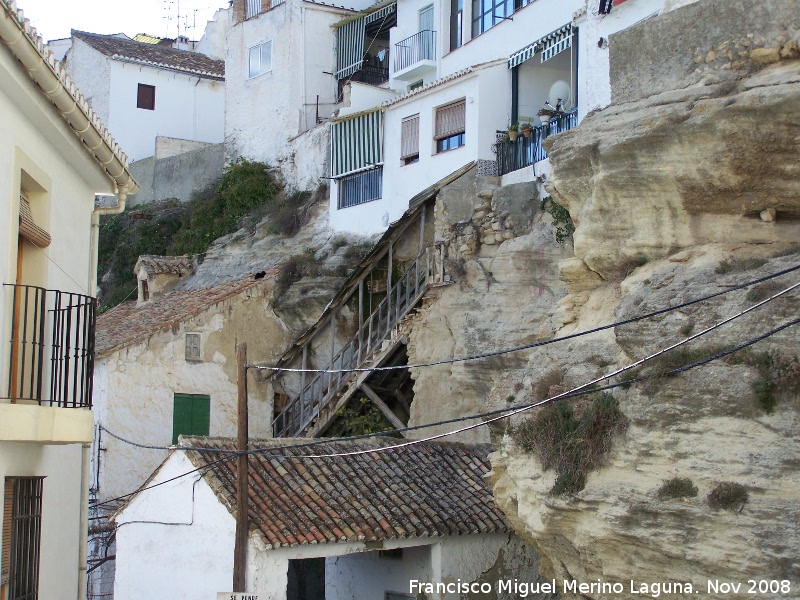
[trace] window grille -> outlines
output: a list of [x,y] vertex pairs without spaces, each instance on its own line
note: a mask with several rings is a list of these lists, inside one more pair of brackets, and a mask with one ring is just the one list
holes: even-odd
[[435,131],[434,139],[438,140],[453,136],[465,132],[465,99],[458,102],[441,107],[436,110]]
[[199,361],[202,359],[201,354],[201,334],[197,333],[187,333],[185,337],[185,361]]
[[343,209],[379,199],[382,197],[382,166],[376,169],[372,169],[343,177],[338,180],[338,208]]
[[38,600],[39,562],[41,539],[41,521],[43,477],[6,477],[4,491],[3,536],[2,557],[0,572],[0,584],[7,600]]
[[419,155],[419,114],[404,118],[401,124],[401,159],[405,159]]

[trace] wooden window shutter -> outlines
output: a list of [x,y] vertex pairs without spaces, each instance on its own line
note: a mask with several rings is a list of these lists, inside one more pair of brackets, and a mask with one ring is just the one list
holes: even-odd
[[2,549],[0,553],[0,585],[8,583],[10,564],[10,553],[12,526],[13,496],[13,480],[9,479],[5,479],[4,484],[3,509],[2,534]]
[[197,333],[187,333],[185,336],[185,360],[190,361],[198,361],[202,360],[201,353],[201,334]]
[[438,140],[442,139],[465,132],[465,113],[466,103],[464,99],[460,101],[446,106],[438,108],[436,112],[435,132],[434,139]]
[[210,428],[210,397],[202,395],[180,394],[174,394],[173,431],[172,445],[177,444],[179,435],[195,435],[208,436]]
[[49,246],[51,242],[51,236],[47,231],[36,224],[34,220],[29,201],[20,195],[19,218],[19,234],[36,246],[40,248],[45,248]]
[[401,124],[401,159],[408,158],[419,154],[419,113],[403,120]]
[[138,85],[137,98],[137,108],[150,110],[154,110],[155,106],[155,86],[148,85],[139,83]]

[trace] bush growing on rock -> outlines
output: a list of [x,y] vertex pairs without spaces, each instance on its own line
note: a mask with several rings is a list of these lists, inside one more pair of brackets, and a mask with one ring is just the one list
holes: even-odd
[[690,478],[675,477],[664,481],[657,493],[660,500],[694,497],[698,496],[698,488],[695,486]]
[[715,487],[707,496],[707,501],[710,507],[716,510],[723,509],[730,509],[736,512],[741,512],[748,499],[748,493],[745,487],[740,484],[732,482],[722,482]]

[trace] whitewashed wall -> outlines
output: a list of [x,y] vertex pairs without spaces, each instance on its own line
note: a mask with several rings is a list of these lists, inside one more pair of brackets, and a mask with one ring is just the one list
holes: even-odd
[[[273,355],[246,330],[257,326],[264,340],[282,340],[287,333],[273,320],[259,318],[266,301],[259,295],[244,303],[245,293],[240,297],[189,320],[172,330],[156,333],[148,340],[99,358],[95,366],[94,406],[95,421],[122,437],[142,444],[166,447],[172,444],[174,393],[210,395],[210,435],[235,437],[237,429],[237,390],[235,356],[236,339],[249,341],[249,356],[269,360]],[[103,433],[101,445],[106,450],[100,454],[98,497],[102,500],[134,492],[167,456],[167,451],[139,449]],[[271,430],[272,404],[261,397],[262,387],[250,384],[249,420],[251,437],[269,437]],[[203,362],[185,361],[185,336],[187,332],[200,333],[202,342]],[[96,450],[93,454],[93,473],[97,468]]]
[[194,50],[217,60],[225,60],[226,48],[225,40],[227,35],[231,28],[232,8],[220,8],[214,14],[211,20],[208,21],[202,37],[198,42]]
[[579,119],[583,118],[587,113],[608,106],[611,101],[609,50],[607,46],[602,48],[597,45],[601,37],[608,41],[610,34],[618,32],[659,11],[664,6],[664,0],[630,0],[614,7],[609,15],[599,15],[596,2],[588,2],[588,10],[576,23],[579,29]]
[[[115,600],[187,600],[214,599],[217,592],[231,591],[235,529],[235,520],[204,481],[194,474],[143,492],[134,498],[116,520],[117,529],[116,570],[114,592]],[[156,484],[193,470],[194,466],[182,453],[176,452],[165,464],[151,484]]]
[[[225,82],[109,59],[76,37],[66,59],[70,76],[85,93],[91,104],[117,141],[133,161],[154,155],[156,135],[212,143],[220,143],[224,140]],[[155,86],[155,111],[137,108],[138,83]]]
[[[510,73],[503,62],[477,71],[387,107],[384,117],[384,152],[383,197],[379,200],[343,209],[337,209],[338,187],[337,182],[332,180],[330,202],[331,225],[335,230],[366,234],[372,234],[383,230],[407,210],[409,200],[416,194],[472,161],[480,159],[495,160],[491,148],[494,142],[496,130],[505,128],[510,117]],[[437,154],[433,136],[436,108],[462,98],[466,98],[466,142],[464,146]],[[420,157],[417,163],[403,165],[400,159],[400,140],[401,120],[415,114],[420,114]]]

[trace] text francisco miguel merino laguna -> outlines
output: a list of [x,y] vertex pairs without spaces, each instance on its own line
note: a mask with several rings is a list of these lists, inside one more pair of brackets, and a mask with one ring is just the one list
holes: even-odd
[[749,580],[746,584],[735,582],[724,582],[717,580],[707,580],[707,590],[688,582],[636,582],[631,579],[628,585],[617,582],[580,582],[573,580],[563,580],[559,587],[555,579],[549,581],[527,582],[515,580],[501,580],[494,583],[484,582],[464,582],[459,579],[451,582],[430,583],[417,580],[409,580],[410,594],[476,594],[509,593],[523,599],[529,595],[555,592],[581,594],[603,593],[608,594],[642,594],[646,597],[657,598],[663,594],[731,593],[742,592],[750,593],[773,592],[782,595],[791,592],[791,582],[787,580],[759,581]]

